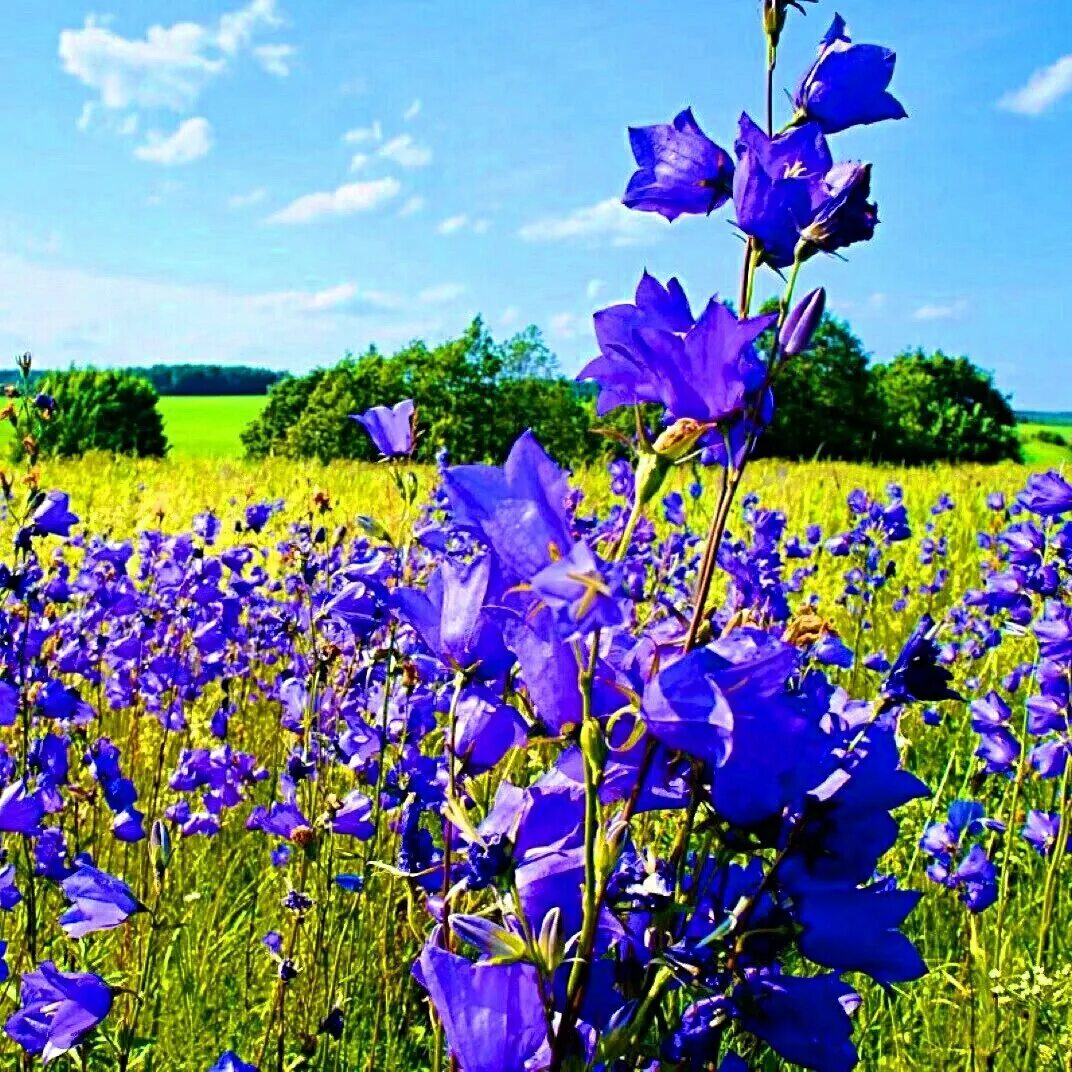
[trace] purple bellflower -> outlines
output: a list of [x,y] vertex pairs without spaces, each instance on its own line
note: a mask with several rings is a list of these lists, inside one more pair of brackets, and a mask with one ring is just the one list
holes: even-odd
[[351,419],[355,420],[365,428],[373,443],[382,455],[389,458],[409,456],[413,451],[415,443],[415,403],[407,398],[392,407],[382,405],[373,407],[359,415],[351,415]]
[[672,221],[682,214],[709,214],[725,203],[732,194],[733,162],[729,154],[709,139],[699,127],[690,109],[684,109],[671,123],[629,129],[629,139],[638,168],[630,180],[622,203],[635,210],[657,212]]
[[895,53],[879,45],[853,44],[847,33],[845,19],[836,14],[832,24],[821,43],[818,58],[801,81],[794,98],[797,122],[817,122],[826,134],[834,134],[854,126],[904,118],[908,115],[902,105],[888,90],[896,62]]

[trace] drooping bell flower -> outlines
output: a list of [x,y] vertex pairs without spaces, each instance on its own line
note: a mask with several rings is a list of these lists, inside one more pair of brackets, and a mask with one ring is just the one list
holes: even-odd
[[904,107],[888,90],[895,69],[896,53],[882,46],[867,44],[853,44],[847,33],[845,19],[836,14],[832,24],[822,40],[817,59],[802,80],[795,94],[796,122],[817,122],[826,134],[834,134],[854,126],[908,117]]
[[530,964],[474,964],[464,958],[441,949],[429,942],[414,967],[414,976],[427,991],[441,1021],[450,1051],[457,1059],[461,1072],[505,1072],[509,1069],[521,1069],[546,1041],[546,1020],[535,967]]
[[99,976],[89,973],[61,972],[51,960],[43,962],[36,970],[21,975],[20,1006],[5,1023],[4,1032],[28,1053],[41,1056],[42,1062],[46,1064],[77,1046],[109,1013],[113,998],[112,990]]
[[330,821],[330,827],[333,833],[352,836],[360,840],[367,840],[375,832],[375,824],[371,821],[372,809],[372,802],[366,795],[357,790],[352,790],[343,800],[340,807],[333,814]]
[[97,931],[113,929],[121,925],[133,914],[144,908],[127,885],[122,880],[93,866],[84,864],[73,874],[61,882],[61,888],[72,905],[60,918],[60,924],[69,937],[80,938]]
[[671,123],[629,129],[630,143],[638,168],[629,181],[623,200],[627,207],[641,211],[658,212],[671,222],[682,214],[708,214],[724,204],[731,195],[734,166],[730,155],[707,137],[696,122],[691,107],[678,114]]
[[397,403],[393,407],[384,405],[374,406],[361,415],[354,414],[349,417],[363,426],[377,449],[386,458],[410,456],[415,446],[415,404],[410,398]]
[[69,496],[64,492],[52,490],[46,493],[43,499],[33,512],[31,520],[35,534],[68,537],[72,526],[78,523],[79,517],[69,510]]

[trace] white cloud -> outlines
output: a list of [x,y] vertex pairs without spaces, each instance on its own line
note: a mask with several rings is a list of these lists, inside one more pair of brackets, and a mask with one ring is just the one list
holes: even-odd
[[352,155],[350,165],[350,171],[355,172],[363,169],[369,163],[370,157],[367,153],[357,152]]
[[518,324],[520,320],[520,310],[515,306],[507,306],[499,315],[497,319],[497,324],[500,330],[508,330]]
[[265,71],[273,76],[282,78],[289,76],[291,69],[290,63],[296,51],[295,47],[287,44],[272,44],[254,47],[253,53],[256,60]]
[[382,141],[382,127],[379,121],[375,120],[368,127],[352,129],[344,133],[342,140],[347,144],[358,145]]
[[182,121],[172,134],[165,135],[155,131],[149,132],[145,143],[135,148],[134,155],[140,160],[165,166],[173,166],[187,164],[202,158],[211,150],[213,143],[212,127],[206,119],[198,117]]
[[947,303],[926,304],[916,309],[912,314],[914,319],[920,321],[933,321],[958,318],[968,311],[969,303],[964,298]]
[[232,208],[237,209],[253,206],[262,202],[268,197],[268,190],[263,187],[257,187],[246,192],[233,195],[228,198],[228,206]]
[[454,301],[464,293],[466,288],[462,284],[454,283],[444,283],[424,289],[418,295],[419,301],[424,304],[444,304]]
[[[225,70],[230,60],[251,47],[255,35],[263,29],[273,30],[282,24],[273,0],[253,0],[242,8],[223,14],[214,26],[191,22],[149,26],[144,37],[125,37],[114,31],[106,21],[90,14],[81,28],[60,31],[58,53],[64,70],[98,95],[91,104],[107,110],[163,109],[180,113],[192,110],[205,86]],[[260,46],[264,54],[253,53],[260,63],[278,75],[293,51],[288,45]],[[92,113],[84,108],[78,125],[84,128]]]
[[590,206],[580,208],[559,217],[545,217],[522,226],[518,233],[523,240],[531,242],[554,242],[578,239],[598,242],[604,240],[615,246],[639,245],[656,239],[661,232],[662,221],[654,219],[651,214],[634,212],[627,209],[614,197]]
[[1048,66],[1035,71],[1024,85],[1007,93],[999,100],[998,105],[1002,109],[1019,114],[1031,116],[1041,115],[1065,96],[1072,93],[1072,54],[1067,54]]
[[346,184],[331,191],[315,192],[298,198],[270,217],[267,222],[278,224],[298,224],[307,223],[327,216],[345,216],[374,209],[397,196],[401,188],[399,181],[391,176],[382,179]]
[[444,235],[451,235],[465,228],[469,223],[469,217],[465,214],[459,214],[443,219],[437,226],[437,233]]
[[422,109],[422,101],[418,98],[413,101],[403,114],[403,120],[408,122],[416,118],[420,113]]
[[474,220],[472,227],[473,232],[477,234],[486,234],[490,227],[490,221],[484,218]]
[[431,162],[433,154],[429,148],[417,144],[410,134],[402,134],[381,145],[378,155],[405,168],[413,168],[425,166]]
[[399,210],[398,217],[408,217],[416,214],[423,210],[426,204],[425,198],[419,195],[413,195],[406,200]]
[[549,323],[551,336],[565,340],[572,340],[578,336],[581,326],[581,321],[574,313],[562,312],[552,316]]
[[588,282],[586,289],[586,295],[589,300],[595,300],[604,289],[606,285],[604,281],[600,279],[594,278]]

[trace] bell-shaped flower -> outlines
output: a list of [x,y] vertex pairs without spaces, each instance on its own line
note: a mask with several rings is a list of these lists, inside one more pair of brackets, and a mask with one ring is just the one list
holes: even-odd
[[363,414],[349,416],[364,427],[379,452],[386,458],[408,456],[413,452],[415,441],[414,425],[415,421],[415,404],[410,398],[397,403],[393,407],[382,405],[372,407]]
[[61,882],[61,888],[72,905],[60,918],[60,924],[69,937],[80,938],[97,931],[113,929],[121,925],[133,914],[144,908],[127,885],[120,879],[91,865],[83,864],[79,869]]
[[507,1072],[524,1068],[526,1061],[544,1045],[547,1035],[546,1019],[536,968],[530,964],[475,964],[462,957],[446,951],[429,942],[414,967],[414,975],[427,992],[442,1024],[447,1043],[462,1072]]
[[622,203],[635,210],[657,212],[672,221],[682,214],[708,214],[724,204],[731,195],[734,166],[730,155],[704,135],[689,108],[679,113],[671,123],[629,129],[629,139],[638,168],[630,180]]
[[908,115],[901,103],[888,90],[894,73],[896,54],[887,48],[870,44],[853,44],[846,30],[845,20],[839,15],[835,15],[831,26],[822,40],[816,61],[804,76],[794,96],[797,122],[816,122],[826,134],[834,134],[854,126],[904,118]]
[[567,509],[569,488],[567,474],[548,456],[531,431],[526,431],[514,444],[503,466],[465,465],[452,467],[443,472],[444,488],[459,526],[473,530],[491,547],[509,576],[527,582],[541,569],[566,553],[573,543]]
[[112,990],[99,976],[90,973],[60,972],[52,961],[45,961],[35,970],[21,975],[20,1006],[5,1023],[4,1030],[27,1053],[40,1056],[45,1064],[76,1047],[109,1013],[113,998]]

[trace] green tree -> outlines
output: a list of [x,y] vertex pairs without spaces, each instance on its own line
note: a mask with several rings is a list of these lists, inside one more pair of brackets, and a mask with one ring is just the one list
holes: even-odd
[[57,400],[56,415],[43,429],[39,445],[42,456],[74,457],[93,450],[147,457],[163,457],[168,448],[156,390],[147,380],[125,371],[109,370],[73,370],[47,373],[37,387]]
[[917,464],[941,460],[988,462],[1021,459],[1015,416],[1007,400],[995,387],[992,377],[965,357],[952,357],[940,351],[928,354],[919,349],[900,354],[887,365],[875,367],[875,378],[887,415],[884,455],[888,460]]

